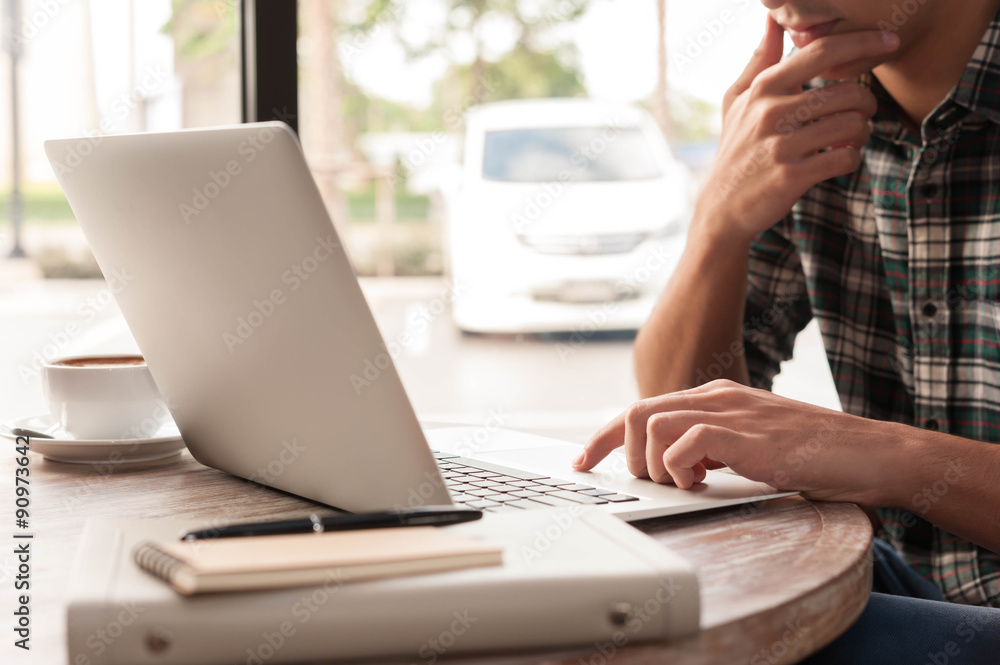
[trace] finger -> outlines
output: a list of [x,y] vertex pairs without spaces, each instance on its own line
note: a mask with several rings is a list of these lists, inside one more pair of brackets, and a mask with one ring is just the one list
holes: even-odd
[[868,30],[827,36],[814,41],[769,71],[769,78],[765,83],[767,87],[779,90],[785,90],[790,88],[799,89],[802,85],[834,67],[885,55],[895,50],[899,44],[899,38],[894,33]]
[[835,177],[852,173],[857,170],[861,163],[860,151],[852,145],[847,145],[820,152],[803,160],[794,170],[798,177],[812,185]]
[[[687,410],[653,414],[648,418],[645,447],[646,467],[649,477],[656,482],[673,482],[663,462],[663,456],[666,450],[694,426],[701,424],[724,426],[733,421],[733,416],[746,418],[741,412],[708,412]],[[722,465],[714,460],[700,460],[705,467],[718,468]]]
[[703,412],[718,414],[731,410],[732,405],[717,397],[721,388],[738,386],[731,382],[716,382],[685,391],[665,395],[637,402],[598,431],[585,446],[583,451],[572,463],[573,469],[581,471],[590,470],[617,448],[624,444],[629,471],[637,477],[648,477],[645,448],[647,419],[654,414],[661,412],[687,412],[675,422],[693,424],[704,418]]
[[[678,436],[687,427],[704,420],[706,414],[692,408],[692,396],[684,394],[668,394],[634,403],[625,414],[625,430],[624,441],[626,461],[629,471],[638,478],[652,478],[647,462],[649,458],[647,433],[649,428],[649,420],[655,416],[661,424],[672,423],[670,426],[678,429]],[[716,404],[712,412],[716,417],[723,407]],[[706,407],[712,406],[711,401],[702,399]]]
[[789,98],[787,104],[788,111],[782,123],[778,128],[780,132],[804,126],[811,121],[849,111],[856,111],[870,118],[877,112],[877,99],[868,87],[853,81],[842,81],[809,90]]
[[663,455],[665,469],[679,488],[687,489],[704,478],[705,469],[702,460],[707,457],[727,463],[731,462],[733,451],[738,441],[738,434],[732,430],[718,425],[709,425],[703,423],[691,427],[671,445],[667,448]]
[[734,95],[739,95],[746,90],[757,76],[765,70],[777,64],[781,60],[783,45],[783,28],[768,14],[764,37],[752,56],[750,61],[729,91]]
[[659,483],[672,482],[672,478],[668,474],[663,462],[663,454],[676,437],[672,435],[672,428],[676,430],[676,426],[672,422],[673,413],[658,413],[651,416],[647,422],[645,458],[647,472],[651,480]]
[[866,117],[859,113],[851,111],[832,116],[810,124],[796,131],[789,140],[793,143],[791,157],[798,159],[814,155],[818,150],[835,146],[843,146],[848,145],[859,148],[867,144],[870,137],[871,130]]
[[647,420],[655,411],[651,404],[642,401],[634,404],[625,414],[625,432],[624,443],[627,466],[631,474],[638,478],[649,478],[645,455]]
[[583,452],[573,461],[572,466],[575,470],[584,471],[589,470],[595,466],[615,449],[623,445],[624,441],[625,426],[624,413],[615,418],[596,432],[585,446]]
[[[689,402],[683,396],[664,395],[659,397],[634,403],[629,409],[619,415],[595,433],[584,447],[583,451],[572,463],[573,469],[583,471],[590,470],[617,448],[626,445],[626,457],[628,461],[628,435],[630,430],[627,426],[627,421],[630,417],[644,429],[647,417],[659,410],[675,408],[680,409]],[[645,474],[645,462],[635,463],[635,470],[642,474]],[[645,436],[640,438],[644,445]],[[633,446],[640,445],[634,441]],[[630,473],[633,469],[630,463]]]

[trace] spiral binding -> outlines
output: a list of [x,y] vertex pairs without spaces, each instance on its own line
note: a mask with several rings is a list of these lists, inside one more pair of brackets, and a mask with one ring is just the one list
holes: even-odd
[[181,567],[187,565],[184,561],[162,550],[155,542],[145,542],[140,544],[135,548],[133,556],[135,561],[141,568],[166,581],[170,582],[175,572]]

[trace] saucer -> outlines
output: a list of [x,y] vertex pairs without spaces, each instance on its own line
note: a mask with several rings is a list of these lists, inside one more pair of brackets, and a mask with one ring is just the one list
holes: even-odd
[[165,423],[150,437],[130,439],[98,439],[86,440],[76,439],[60,430],[52,414],[42,414],[17,419],[0,424],[0,437],[12,440],[17,438],[13,433],[13,429],[22,428],[48,433],[55,438],[47,439],[33,437],[29,438],[29,450],[40,453],[47,459],[60,462],[83,464],[116,464],[151,461],[172,456],[186,447],[174,422]]

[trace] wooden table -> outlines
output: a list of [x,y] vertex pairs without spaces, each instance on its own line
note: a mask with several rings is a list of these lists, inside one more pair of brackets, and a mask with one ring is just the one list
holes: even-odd
[[[793,497],[642,523],[636,525],[693,562],[698,570],[702,591],[701,631],[697,636],[666,645],[629,646],[614,653],[614,663],[741,663],[774,665],[797,662],[841,634],[862,612],[869,596],[871,529],[865,514],[853,504],[815,503]],[[188,518],[242,520],[300,516],[305,508],[318,513],[335,512],[294,496],[262,488],[197,463],[186,451],[170,459],[114,470],[46,461],[38,454],[31,453],[32,529],[35,534],[32,568],[32,649],[30,662],[19,650],[15,661],[56,665],[67,662],[65,643],[65,591],[76,546],[87,517]],[[607,657],[597,651],[580,650],[559,652],[506,654],[490,658],[448,658],[451,663],[605,663]],[[0,458],[5,485],[13,485],[13,454],[9,449]],[[4,586],[10,586],[9,558],[4,561]]]

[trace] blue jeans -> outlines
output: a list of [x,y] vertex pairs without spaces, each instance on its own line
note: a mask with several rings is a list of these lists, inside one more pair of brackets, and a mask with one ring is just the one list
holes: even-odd
[[871,663],[881,665],[992,665],[1000,663],[1000,609],[963,605],[948,602],[934,584],[919,575],[903,561],[892,547],[879,540],[875,540],[872,593],[868,605],[856,623],[830,644],[803,662],[808,665],[854,665]]

